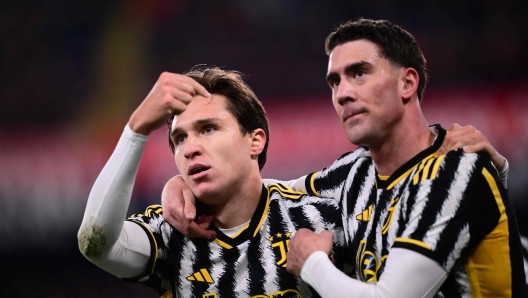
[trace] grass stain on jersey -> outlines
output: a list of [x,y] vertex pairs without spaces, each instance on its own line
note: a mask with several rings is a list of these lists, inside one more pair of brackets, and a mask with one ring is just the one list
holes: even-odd
[[107,240],[103,232],[103,228],[95,225],[92,217],[90,224],[87,225],[85,229],[79,232],[78,239],[79,247],[81,251],[85,256],[90,257],[100,257],[107,248]]

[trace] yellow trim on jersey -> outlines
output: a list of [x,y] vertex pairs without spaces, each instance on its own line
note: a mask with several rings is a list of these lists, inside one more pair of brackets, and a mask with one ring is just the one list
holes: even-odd
[[421,241],[413,239],[407,238],[397,238],[396,237],[395,242],[401,242],[413,244],[420,247],[425,248],[429,250],[431,250],[431,247],[425,243]]
[[[279,291],[270,293],[269,298],[283,297],[285,293],[286,294],[289,293],[293,293],[297,296],[295,297],[302,297],[301,293],[298,291],[294,289],[286,289],[288,290]],[[260,296],[260,295],[256,296],[251,297],[254,298]],[[265,298],[269,297],[264,295]]]
[[[386,189],[389,190],[393,188],[396,185],[402,180],[406,178],[410,173],[416,169],[416,167],[418,164],[416,164],[416,165],[412,167],[392,182]],[[420,165],[419,165],[420,169],[418,170],[416,174],[418,174],[421,169],[425,164],[425,162],[434,157],[435,155],[436,157],[437,152],[435,152],[426,157],[420,161]],[[417,179],[416,177],[413,177],[413,179]],[[416,181],[415,185],[417,183]],[[412,181],[415,182],[414,180]]]
[[259,231],[264,222],[268,215],[269,208],[270,202],[270,192],[268,189],[268,193],[266,201],[266,205],[264,209],[260,220],[254,232],[253,237],[255,237]]
[[160,297],[161,298],[172,298],[172,294],[170,290],[168,290],[164,292]]
[[386,189],[387,190],[389,190],[399,183],[402,180],[408,176],[415,168],[413,167],[411,168],[399,177],[392,182]]
[[464,264],[468,275],[468,279],[471,287],[472,296],[477,297],[512,297],[512,276],[510,256],[509,239],[508,218],[497,183],[493,177],[485,167],[482,172],[491,189],[501,215],[497,225],[477,246],[470,254]]
[[391,176],[389,175],[382,175],[378,174],[378,178],[383,181],[389,180],[387,179]]
[[247,224],[240,229],[236,234],[230,237],[230,238],[234,239],[235,238],[238,236],[249,227],[249,223]]
[[222,247],[227,248],[225,249],[230,249],[234,248],[230,245],[222,241],[217,238],[216,237],[214,241],[219,245]]
[[413,184],[416,185],[419,181],[419,175],[421,172],[424,166],[424,162],[428,160],[428,158],[424,158],[420,163],[416,172],[413,177]]
[[[434,160],[435,154],[431,154],[425,158],[421,161],[419,166],[413,177],[413,184],[415,185],[422,181],[426,180],[428,177],[427,178],[427,173],[430,167],[430,163]],[[420,179],[420,175],[422,176]]]
[[316,190],[314,185],[314,181],[315,177],[316,177],[322,172],[317,172],[312,175],[311,174],[310,182],[310,186],[313,193],[318,197],[320,197],[320,195]]
[[144,227],[144,229],[148,231],[153,242],[155,247],[155,252],[154,261],[152,265],[152,268],[150,268],[150,274],[153,274],[154,272],[155,265],[157,261],[158,255],[158,248],[157,244],[156,239],[153,234],[149,227],[142,222],[140,221],[134,220],[130,220]]
[[422,177],[421,181],[424,181],[429,178],[427,175],[432,164],[434,160],[432,157],[431,159],[427,160],[427,161],[423,170]]
[[434,165],[433,168],[432,172],[430,176],[430,179],[434,179],[436,176],[438,172],[440,165],[444,159],[445,157],[445,155],[442,155],[437,157]]
[[296,200],[300,198],[307,193],[296,191],[287,185],[280,183],[274,183],[267,186],[270,193],[273,189],[274,190],[278,192],[284,197],[291,199],[295,199]]

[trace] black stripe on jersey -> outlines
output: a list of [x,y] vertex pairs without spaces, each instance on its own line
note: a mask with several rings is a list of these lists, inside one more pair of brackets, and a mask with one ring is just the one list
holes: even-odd
[[241,244],[252,237],[260,228],[261,222],[263,218],[267,216],[267,208],[269,201],[269,193],[267,188],[262,184],[262,190],[260,200],[254,213],[249,224],[249,227],[239,234],[234,238],[232,238],[226,235],[216,227],[214,225],[210,228],[217,233],[217,238],[223,242],[233,247],[235,247]]
[[[180,248],[184,246],[185,241],[185,237],[180,233],[172,228],[171,227],[171,231],[168,242],[168,247],[164,248],[165,251],[169,251],[173,253],[167,255],[167,261],[166,265],[169,268],[161,268],[161,262],[156,263],[156,272],[167,272],[168,274],[170,286],[170,290],[173,296],[175,296],[176,289],[178,286],[175,282],[176,278],[178,277],[181,270],[181,263],[183,259],[183,255],[179,252]],[[163,236],[160,232],[159,234],[155,234],[160,238]],[[166,221],[162,225],[168,224]],[[160,241],[164,241],[161,238]]]
[[[442,179],[435,179],[431,181],[432,185],[430,186],[427,204],[421,213],[429,216],[422,216],[419,221],[417,230],[410,235],[410,238],[415,239],[423,239],[431,226],[435,223],[437,215],[442,209],[442,207],[448,195],[452,183],[455,178],[454,175],[449,177],[442,177]],[[441,166],[440,172],[455,173],[460,161],[462,154],[461,150],[458,152],[449,152],[450,158],[444,158],[443,164]],[[449,231],[446,226],[444,232],[448,231],[447,237],[452,244],[454,239],[458,237],[458,231]],[[434,259],[442,265],[443,258],[440,259],[436,258]],[[415,187],[419,189],[422,183],[420,183]],[[460,212],[460,208],[456,210]]]
[[[209,272],[212,268],[211,255],[212,253],[210,247],[211,242],[206,239],[198,239],[192,241],[196,246],[195,255],[190,258],[196,260],[192,266],[192,272],[198,272],[205,267]],[[191,284],[191,292],[198,295],[195,297],[200,297],[204,294],[208,293],[209,284],[205,282],[195,282]],[[178,264],[181,264],[182,257],[181,253],[176,253],[179,257],[180,261]],[[174,270],[176,277],[179,271]],[[173,269],[179,269],[178,267]]]
[[236,278],[236,269],[237,261],[241,254],[238,248],[236,247],[230,249],[223,248],[222,251],[224,258],[225,264],[224,269],[224,273],[220,277],[217,284],[218,286],[218,292],[221,293],[222,297],[236,297],[235,288]]
[[[299,210],[303,207],[301,206],[286,209],[280,208],[283,206],[278,200],[274,200],[270,206],[270,209],[268,221],[270,234],[275,238],[279,237],[276,233],[280,233],[281,239],[287,239],[285,233],[296,231],[290,231],[287,225],[288,220],[284,219],[285,215],[289,217],[296,230],[300,229],[290,213],[286,214],[283,213],[293,209]],[[277,275],[280,276],[278,283],[280,289],[284,289],[293,284],[298,285],[298,281],[293,275],[286,272],[286,268],[279,266],[279,263],[284,256],[281,256],[280,249],[276,248],[273,251],[273,259],[277,265]],[[303,224],[301,228],[308,228],[313,230],[310,224],[307,225]],[[288,246],[284,245],[285,252],[288,252]],[[273,245],[273,242],[278,240],[270,241],[270,245]],[[282,265],[286,265],[285,261]]]
[[436,259],[434,254],[431,250],[408,242],[396,241],[395,241],[392,247],[395,248],[403,248],[411,250],[419,253],[430,258],[430,259],[434,260]]
[[306,189],[308,194],[312,196],[318,196],[320,195],[316,192],[312,183],[315,177],[314,176],[321,172],[315,172],[308,175],[307,176],[305,180],[305,189]]
[[[309,188],[313,187],[312,191],[312,195],[317,195],[317,192],[314,190],[319,190],[318,194],[320,195],[323,191],[337,187],[343,180],[343,177],[348,177],[354,164],[365,157],[370,158],[370,156],[366,156],[362,153],[364,149],[358,149],[357,150],[343,155],[336,160],[335,163],[339,161],[344,158],[354,158],[354,160],[341,165],[335,168],[330,169],[330,173],[326,171],[330,168],[325,168],[320,174],[316,173],[317,175],[313,181],[313,185]],[[321,177],[321,173],[325,173],[331,177]],[[349,157],[354,154],[356,156]],[[308,179],[305,180],[308,181]]]
[[446,133],[446,131],[438,124],[434,124],[435,128],[438,130],[438,134],[433,144],[433,145],[422,151],[408,161],[400,167],[392,174],[390,176],[386,181],[379,181],[378,188],[386,188],[403,175],[410,169],[414,167],[418,164],[424,159],[430,155],[438,151],[443,143]]
[[[248,277],[249,285],[248,294],[252,297],[257,295],[261,295],[266,292],[264,284],[265,282],[265,275],[266,273],[263,265],[261,261],[264,257],[262,254],[262,249],[259,247],[262,241],[261,237],[261,233],[257,233],[257,234],[250,243],[247,249],[248,259]],[[227,295],[222,297],[228,297]]]
[[[341,211],[341,215],[343,220],[351,215],[355,218],[351,219],[355,221],[356,214],[352,214],[355,208],[360,191],[365,193],[368,192],[368,201],[366,206],[373,204],[377,207],[377,194],[376,183],[372,183],[370,189],[367,189],[366,181],[368,177],[368,174],[373,162],[370,157],[364,159],[361,165],[358,166],[355,175],[356,179],[349,189],[342,191],[339,200],[339,204]],[[350,231],[356,234],[351,235],[353,243],[357,243],[353,246],[349,245],[351,247],[358,247],[359,243],[359,240],[363,238],[367,232],[367,229],[359,228],[355,231]],[[360,222],[359,225],[367,225],[367,222]],[[347,209],[349,214],[344,214]],[[346,204],[346,208],[342,207]],[[347,224],[346,221],[343,225]]]

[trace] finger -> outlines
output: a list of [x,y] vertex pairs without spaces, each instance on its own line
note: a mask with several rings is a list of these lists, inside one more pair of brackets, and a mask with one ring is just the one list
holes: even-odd
[[320,233],[324,238],[328,240],[328,239],[332,240],[333,238],[333,234],[332,232],[328,230],[325,230]]
[[187,236],[188,233],[187,232],[188,227],[190,224],[190,222],[185,225],[181,222],[178,221],[176,217],[173,216],[167,212],[163,212],[162,215],[163,219],[167,222],[175,229],[181,232],[183,235]]
[[450,127],[449,132],[462,128],[462,126],[457,123],[453,123]]
[[214,219],[214,216],[204,214],[200,216],[196,222],[198,225],[200,227],[204,229],[208,229],[212,223]]
[[187,188],[182,190],[183,198],[183,210],[182,219],[183,217],[189,220],[194,220],[196,216],[195,197],[191,190]]
[[192,79],[190,84],[193,88],[196,93],[196,94],[201,95],[205,97],[212,97],[212,96],[207,90],[207,89],[197,82]]
[[212,230],[207,230],[200,227],[197,223],[193,222],[191,222],[191,223],[186,231],[188,237],[197,238],[212,239],[216,238],[216,232]]
[[177,102],[181,102],[187,105],[192,100],[193,96],[192,94],[183,90],[172,87],[167,89],[170,89],[168,90],[173,99]]
[[478,144],[463,146],[463,151],[466,153],[471,153],[484,152],[488,154],[488,155],[490,154],[489,150],[486,145],[482,143],[478,143]]

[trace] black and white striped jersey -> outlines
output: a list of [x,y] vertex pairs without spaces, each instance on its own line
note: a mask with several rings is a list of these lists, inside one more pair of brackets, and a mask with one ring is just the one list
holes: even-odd
[[213,227],[218,237],[213,241],[185,237],[170,226],[161,216],[162,210],[160,205],[149,206],[144,214],[132,215],[128,220],[135,222],[144,228],[151,239],[152,255],[148,277],[140,280],[158,291],[164,297],[255,297],[320,297],[308,285],[286,271],[286,256],[289,241],[299,228],[307,228],[318,232],[326,229],[334,232],[337,251],[344,246],[343,232],[336,200],[322,199],[293,191],[290,187],[280,184],[271,184],[263,188],[259,204],[250,222],[235,236],[229,237]]
[[465,154],[462,150],[452,151],[442,157],[436,154],[444,139],[446,132],[437,124],[438,134],[434,144],[414,157],[388,177],[379,177],[368,149],[359,147],[356,151],[343,155],[331,166],[320,172],[307,175],[306,188],[310,194],[339,200],[346,242],[351,254],[355,259],[353,271],[357,278],[366,282],[377,282],[383,272],[385,262],[393,246],[409,249],[433,259],[450,273],[437,296],[450,297],[524,297],[526,290],[524,280],[523,261],[519,235],[514,213],[506,191],[488,156],[483,154]]

